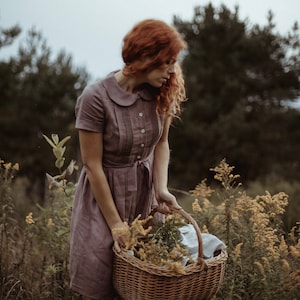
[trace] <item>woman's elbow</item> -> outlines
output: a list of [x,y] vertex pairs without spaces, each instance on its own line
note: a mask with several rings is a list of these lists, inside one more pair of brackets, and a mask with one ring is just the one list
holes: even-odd
[[88,176],[89,177],[94,176],[100,172],[100,173],[103,172],[102,163],[98,162],[99,161],[87,160],[83,160],[83,166],[85,169]]

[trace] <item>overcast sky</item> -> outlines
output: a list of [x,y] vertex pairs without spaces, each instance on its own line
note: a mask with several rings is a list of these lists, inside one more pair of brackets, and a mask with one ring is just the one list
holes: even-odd
[[233,11],[235,5],[239,6],[239,15],[242,20],[248,19],[251,25],[256,23],[263,25],[267,23],[267,14],[270,9],[274,14],[274,21],[279,32],[284,33],[291,29],[295,21],[300,21],[300,0],[226,0],[222,1],[216,0],[208,1],[200,0],[196,1],[191,0],[72,0],[0,0],[0,27],[5,28],[18,24],[22,27],[23,33],[14,46],[1,51],[0,56],[6,57],[15,53],[17,47],[28,30],[34,26],[41,31],[49,46],[55,53],[64,48],[67,53],[72,55],[75,66],[84,66],[91,75],[91,80],[104,76],[109,72],[122,67],[122,61],[120,57],[122,38],[135,23],[146,18],[154,18],[163,20],[171,24],[174,15],[178,16],[184,20],[191,21],[194,14],[194,7],[207,5],[210,1],[217,8],[223,3]]

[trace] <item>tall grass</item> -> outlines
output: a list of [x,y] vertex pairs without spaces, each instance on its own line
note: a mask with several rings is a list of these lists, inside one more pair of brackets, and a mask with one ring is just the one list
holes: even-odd
[[[240,176],[233,174],[234,167],[229,166],[224,159],[218,166],[212,169],[219,186],[208,187],[205,180],[199,183],[188,197],[194,200],[186,204],[203,231],[213,233],[226,243],[229,255],[225,278],[216,299],[300,299],[300,251],[299,230],[300,222],[296,223],[288,233],[283,226],[282,218],[288,203],[288,197],[283,191],[272,195],[268,192],[261,195],[249,196],[238,181]],[[52,135],[51,138],[45,137],[52,149],[57,170],[57,175],[46,174],[50,188],[44,206],[29,207],[25,218],[20,218],[17,205],[21,201],[13,197],[14,178],[19,168],[18,164],[6,163],[0,160],[0,299],[6,300],[47,299],[81,299],[69,289],[69,234],[71,211],[76,184],[69,179],[77,166],[72,159],[66,167],[64,154],[69,137],[59,140],[58,135]]]

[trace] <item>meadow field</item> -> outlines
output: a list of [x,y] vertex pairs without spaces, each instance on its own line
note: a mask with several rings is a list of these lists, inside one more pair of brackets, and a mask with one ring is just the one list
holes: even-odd
[[[239,175],[234,173],[234,168],[223,159],[218,165],[210,170],[214,172],[215,182],[209,186],[204,178],[193,190],[183,193],[179,200],[185,210],[189,211],[197,222],[202,232],[209,232],[219,237],[227,245],[228,257],[224,281],[215,299],[241,299],[245,300],[264,299],[300,299],[300,219],[288,228],[283,220],[289,201],[289,195],[284,191],[272,194],[267,191],[253,196],[253,190],[246,190],[240,181]],[[77,169],[75,161],[71,160],[66,165],[65,150],[68,137],[61,140],[55,135],[45,138],[53,150],[57,174],[46,174],[48,190],[44,204],[24,204],[20,198],[17,182],[19,166],[18,162],[12,163],[0,160],[0,298],[4,300],[47,299],[81,299],[69,289],[68,257],[69,253],[69,231],[72,206],[76,182],[70,178]]]

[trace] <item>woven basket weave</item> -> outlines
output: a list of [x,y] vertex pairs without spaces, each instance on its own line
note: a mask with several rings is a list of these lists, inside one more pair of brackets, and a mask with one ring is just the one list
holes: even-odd
[[196,231],[198,240],[198,261],[185,267],[185,274],[182,275],[164,268],[141,260],[123,250],[119,254],[114,250],[113,284],[116,290],[122,299],[127,300],[192,300],[211,299],[217,292],[224,278],[225,268],[227,257],[227,253],[224,249],[218,256],[205,260],[203,258],[203,247],[200,229],[195,221],[188,213],[183,210],[175,211],[180,213],[187,221],[193,225]]

